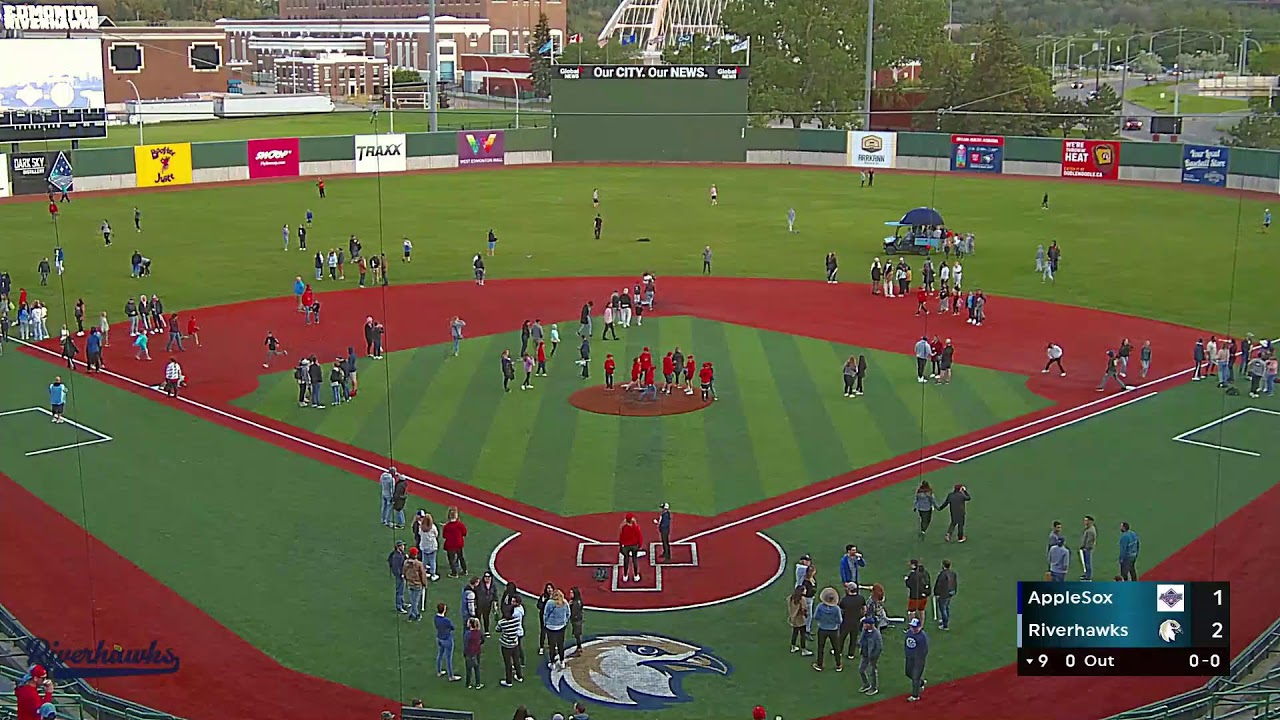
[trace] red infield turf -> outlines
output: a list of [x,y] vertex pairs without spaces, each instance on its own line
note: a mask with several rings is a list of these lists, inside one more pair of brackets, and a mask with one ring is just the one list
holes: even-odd
[[[588,591],[588,604],[607,609],[650,610],[724,601],[768,584],[785,563],[778,548],[760,531],[813,511],[1080,420],[1188,379],[1180,367],[1154,368],[1159,379],[1133,392],[1104,396],[1094,392],[1104,351],[1124,336],[1149,338],[1160,347],[1190,347],[1196,331],[1144,319],[1030,301],[992,298],[988,323],[980,329],[953,318],[916,318],[913,301],[872,298],[866,285],[718,278],[665,278],[660,281],[660,314],[690,315],[906,354],[922,333],[953,338],[959,363],[1030,375],[1028,387],[1057,402],[1053,408],[715,517],[686,519],[684,543],[697,542],[698,572],[669,569],[661,593],[614,593],[606,584]],[[182,650],[185,671],[165,679],[129,678],[103,681],[102,688],[190,718],[310,716],[365,716],[394,703],[283,668],[128,562],[91,538],[95,561],[92,588],[80,567],[29,561],[41,548],[78,546],[86,541],[77,526],[4,477],[0,499],[15,521],[0,528],[0,542],[15,550],[0,556],[0,584],[17,590],[6,599],[23,622],[51,640],[88,637],[151,638],[159,630]],[[513,331],[526,316],[573,317],[583,300],[608,294],[622,279],[596,278],[438,284],[326,293],[324,325],[302,328],[292,297],[199,310],[204,348],[182,356],[192,386],[179,409],[369,478],[388,460],[232,407],[229,401],[252,390],[262,369],[261,336],[273,329],[293,351],[332,357],[361,340],[363,319],[370,314],[386,322],[392,350],[447,342],[445,322],[423,326],[421,318],[463,314],[472,336]],[[1099,717],[1195,687],[1196,679],[1018,679],[1011,667],[930,688],[930,702],[911,707],[894,699],[836,715],[841,719],[933,716],[943,706],[951,718]],[[613,549],[599,539],[612,537],[618,518],[604,515],[562,518],[415,468],[406,468],[414,493],[517,532],[496,554],[495,569],[530,587],[596,556],[607,562]],[[1265,629],[1280,598],[1280,580],[1248,559],[1280,548],[1280,538],[1255,530],[1280,508],[1280,488],[1271,490],[1144,576],[1185,580],[1229,578],[1236,582],[1236,651]],[[127,358],[109,358],[111,372],[102,381],[169,403],[148,387],[157,382],[163,362],[143,363]],[[1051,339],[1064,345],[1070,378],[1040,374],[1044,344]],[[757,559],[758,577],[743,577],[743,552]],[[78,603],[65,613],[66,597],[92,597],[93,613]],[[678,550],[673,564],[681,566],[691,549]],[[55,362],[50,349],[28,351]],[[842,308],[839,317],[815,308]],[[789,297],[788,307],[779,307],[776,297]]]

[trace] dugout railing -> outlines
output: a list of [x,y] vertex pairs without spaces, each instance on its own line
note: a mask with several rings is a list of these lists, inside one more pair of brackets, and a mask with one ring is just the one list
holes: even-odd
[[1112,716],[1109,720],[1280,720],[1280,667],[1269,667],[1263,675],[1246,682],[1241,679],[1254,674],[1259,668],[1274,663],[1280,652],[1280,621],[1279,619],[1232,661],[1230,675],[1215,678],[1201,687],[1166,700]]

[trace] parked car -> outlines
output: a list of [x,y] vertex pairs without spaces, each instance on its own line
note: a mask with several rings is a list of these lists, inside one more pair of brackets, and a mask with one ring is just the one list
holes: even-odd
[[1071,83],[1070,86],[1073,89],[1081,89],[1085,86],[1082,81],[1076,80]]
[[1156,81],[1156,76],[1152,74],[1146,74],[1144,77],[1144,81],[1149,83]]
[[1143,128],[1143,121],[1137,118],[1128,118],[1124,120],[1123,129],[1127,131],[1141,131]]

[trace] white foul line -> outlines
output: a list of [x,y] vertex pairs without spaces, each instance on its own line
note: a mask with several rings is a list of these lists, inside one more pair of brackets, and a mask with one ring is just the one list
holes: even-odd
[[[345,460],[349,462],[381,472],[387,468],[343,452],[270,427],[212,406],[179,396],[177,400],[223,418],[243,424],[262,432]],[[502,507],[471,497],[459,492],[405,475],[406,479],[420,486],[523,522],[585,542],[597,542],[592,539],[569,530],[532,518]],[[109,370],[101,370],[104,374],[140,388],[151,390],[153,386]],[[28,342],[10,338],[15,342],[54,357],[62,358],[59,353]],[[81,361],[73,361],[78,365],[86,365]]]
[[1182,433],[1172,439],[1178,441],[1183,441],[1183,439],[1202,431],[1223,423],[1234,418],[1249,412],[1252,408],[1244,408],[1233,413]]
[[[935,459],[942,459],[947,462],[958,464],[970,461],[988,454],[1069,426],[1097,416],[1155,396],[1159,393],[1154,391],[1145,395],[1108,407],[1069,421],[1043,429],[1032,434],[1022,436],[993,447],[957,460],[945,459],[935,455]],[[955,450],[946,452],[949,454]]]
[[[907,471],[932,461],[954,464],[959,464],[978,455],[960,460],[953,460],[941,457],[967,448],[985,444],[991,441],[1112,400],[1117,395],[1109,395],[1044,417],[1029,421],[1018,426],[966,443],[933,456],[923,457],[863,478],[857,479],[793,501],[758,512],[746,517],[708,529],[684,538],[679,542],[689,542],[799,506],[898,473]],[[1187,368],[1134,387],[1129,392],[1133,392],[1159,384],[1192,372],[1196,368]],[[1054,426],[1035,435],[1038,435],[1067,426],[1101,413],[1097,412],[1087,416]],[[1133,402],[1144,400],[1157,393],[1153,392],[1106,409],[1102,413]],[[982,454],[1010,446],[1030,438],[1016,438]]]
[[1172,439],[1177,442],[1253,457],[1261,457],[1261,453],[1220,445],[1187,439],[1200,432],[1223,424],[1237,417],[1253,412],[1280,416],[1280,411],[1277,411],[1254,407],[1245,407],[1230,414],[1182,433]]

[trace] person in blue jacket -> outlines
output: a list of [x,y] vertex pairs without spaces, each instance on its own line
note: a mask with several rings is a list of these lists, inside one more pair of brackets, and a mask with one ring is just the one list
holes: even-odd
[[911,680],[912,688],[908,701],[914,702],[920,700],[923,687],[927,684],[924,675],[929,648],[929,639],[923,628],[922,623],[919,618],[913,618],[910,622],[910,626],[904,641],[905,667],[905,674]]
[[862,555],[852,543],[846,546],[846,553],[841,559],[839,565],[839,571],[842,584],[846,585],[850,583],[859,584],[860,569],[866,567],[866,562]]
[[1131,529],[1129,523],[1123,521],[1120,526],[1121,532],[1119,540],[1119,565],[1121,579],[1127,581],[1137,581],[1136,563],[1139,553],[1140,542],[1137,533]]

